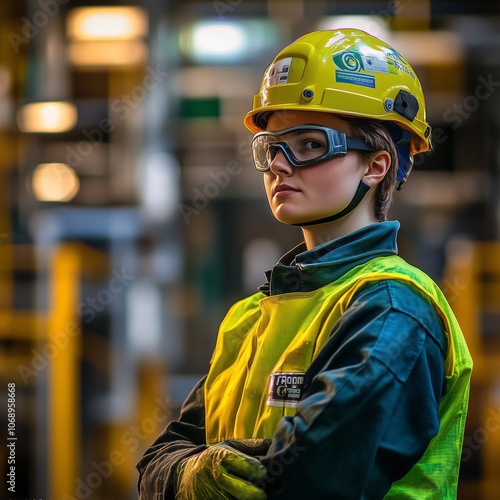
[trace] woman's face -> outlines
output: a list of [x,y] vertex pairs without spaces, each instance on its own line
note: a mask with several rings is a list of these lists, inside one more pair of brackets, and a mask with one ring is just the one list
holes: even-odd
[[[350,203],[367,168],[360,160],[355,151],[348,151],[346,155],[304,167],[293,167],[287,160],[282,151],[278,151],[270,166],[270,170],[264,173],[264,183],[267,196],[272,212],[277,219],[283,223],[294,224],[320,219],[334,214],[340,211]],[[310,124],[321,125],[346,133],[347,137],[352,135],[348,123],[336,116],[328,113],[305,111],[280,111],[271,115],[268,123],[267,130],[272,131],[280,131],[294,126]]]

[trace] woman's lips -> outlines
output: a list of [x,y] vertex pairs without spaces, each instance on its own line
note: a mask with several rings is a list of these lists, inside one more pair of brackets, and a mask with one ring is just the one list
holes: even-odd
[[283,197],[297,192],[300,191],[288,185],[284,184],[280,184],[275,187],[273,191],[273,195],[276,197]]

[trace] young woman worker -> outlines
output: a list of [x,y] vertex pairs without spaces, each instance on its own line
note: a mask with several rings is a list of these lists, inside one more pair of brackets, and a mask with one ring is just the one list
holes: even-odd
[[394,189],[406,182],[416,154],[429,150],[430,128],[426,121],[424,97],[418,78],[408,62],[390,46],[360,30],[347,29],[308,33],[282,50],[266,71],[244,124],[254,133],[253,152],[257,171],[262,172],[269,205],[277,221],[301,227],[305,242],[289,252],[267,273],[268,282],[255,294],[235,304],[223,319],[209,371],[185,401],[179,420],[171,422],[138,463],[140,499],[382,499],[453,499],[456,493],[472,362],[458,323],[440,289],[429,277],[397,256],[396,240],[399,224],[386,218]]

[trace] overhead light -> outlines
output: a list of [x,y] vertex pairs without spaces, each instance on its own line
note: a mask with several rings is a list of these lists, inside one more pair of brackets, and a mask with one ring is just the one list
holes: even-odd
[[85,7],[72,9],[68,14],[67,21],[67,35],[72,40],[88,41],[95,40],[130,40],[142,38],[148,35],[148,20],[147,15],[144,9],[137,7],[123,7]]
[[66,29],[69,40],[69,59],[72,64],[81,68],[124,67],[143,66],[148,60],[148,49],[145,39],[148,33],[148,19],[146,11],[142,8],[121,6],[122,7],[87,7],[75,8],[68,13]]
[[46,201],[63,202],[70,201],[78,192],[80,183],[78,177],[73,169],[69,165],[62,163],[44,163],[38,165],[35,169],[32,179],[32,187],[36,198],[40,201]]
[[146,64],[148,56],[148,49],[146,43],[140,40],[127,41],[107,41],[85,42],[72,42],[69,46],[69,60],[73,65],[83,67],[114,67],[137,66]]
[[382,16],[372,15],[340,15],[336,16],[327,16],[321,20],[317,27],[318,30],[326,30],[347,29],[351,28],[361,30],[384,41],[386,41],[390,32],[390,28],[386,18]]
[[215,57],[233,57],[241,54],[245,46],[245,33],[238,25],[232,24],[215,23],[211,24],[206,23],[199,26],[193,33],[193,49],[200,58],[206,57],[210,58]]
[[179,38],[180,51],[185,56],[198,64],[231,63],[240,63],[260,56],[266,51],[281,45],[281,32],[278,26],[270,20],[252,19],[248,20],[241,20],[221,21],[203,20],[194,22],[181,27]]
[[65,132],[72,129],[77,124],[77,109],[73,103],[61,101],[55,101],[51,102],[42,102],[26,104],[19,109],[17,115],[17,122],[19,127],[23,132],[34,133],[56,133]]

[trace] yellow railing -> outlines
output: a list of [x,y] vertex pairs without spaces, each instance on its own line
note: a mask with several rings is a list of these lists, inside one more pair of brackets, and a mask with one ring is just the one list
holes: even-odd
[[80,428],[81,423],[80,394],[81,390],[80,367],[82,348],[82,334],[78,306],[80,299],[81,277],[97,278],[107,272],[107,263],[105,257],[100,253],[81,244],[63,244],[53,250],[50,262],[50,296],[47,329],[50,338],[46,341],[54,343],[55,354],[51,360],[49,376],[48,412],[49,472],[49,498],[59,499],[74,492],[77,485],[75,480],[79,474]]
[[471,385],[471,391],[462,466],[466,466],[466,462],[474,454],[479,455],[481,464],[481,477],[477,485],[471,485],[471,493],[474,497],[488,500],[500,498],[500,401],[498,397],[498,389],[500,380],[500,242],[477,242],[466,240],[457,240],[449,244],[444,274],[443,289],[447,296],[461,326],[467,341],[474,363]]

